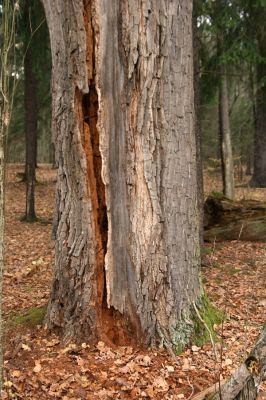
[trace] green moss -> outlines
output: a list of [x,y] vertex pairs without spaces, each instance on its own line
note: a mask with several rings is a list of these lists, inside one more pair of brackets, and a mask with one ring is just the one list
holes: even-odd
[[25,214],[24,216],[23,216],[19,218],[20,222],[31,223],[33,223],[38,222],[38,218],[37,217],[33,218],[26,218]]
[[50,218],[39,217],[38,220],[38,222],[42,225],[51,225],[52,223],[52,219]]
[[223,199],[225,198],[224,194],[220,192],[212,191],[210,194],[210,196],[216,199]]
[[26,182],[26,176],[25,172],[16,172],[16,174],[15,174],[17,178],[19,178],[21,183],[24,182]]
[[30,293],[34,291],[34,288],[31,286],[25,286],[22,290],[27,293]]
[[206,343],[210,342],[210,335],[206,327],[207,326],[211,333],[214,340],[216,339],[216,334],[213,328],[214,324],[220,324],[224,320],[224,316],[223,312],[222,312],[212,305],[206,294],[204,293],[198,306],[200,316],[204,323],[200,320],[195,311],[194,316],[194,333],[192,338],[192,342],[198,346],[201,346]]
[[241,271],[241,269],[238,269],[234,267],[231,265],[227,264],[226,266],[225,264],[226,271],[229,275],[233,275]]
[[14,322],[19,325],[24,324],[28,324],[33,326],[42,324],[46,313],[47,307],[45,306],[41,306],[43,307],[35,307],[28,309],[26,313],[22,315],[15,316],[14,318]]
[[202,256],[211,254],[212,252],[213,254],[213,249],[208,247],[202,246],[201,249],[201,254]]

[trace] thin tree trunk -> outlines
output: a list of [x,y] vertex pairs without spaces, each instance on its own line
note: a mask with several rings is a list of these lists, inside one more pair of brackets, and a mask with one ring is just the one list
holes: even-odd
[[219,134],[220,138],[221,160],[222,170],[223,188],[223,192],[226,197],[230,199],[234,199],[234,167],[232,149],[231,141],[230,122],[229,117],[228,94],[226,70],[223,65],[221,68],[221,81],[219,89]]
[[[5,196],[4,191],[5,161],[4,147],[5,139],[5,135],[7,131],[7,127],[4,121],[4,115],[8,108],[1,104],[0,115],[1,119],[0,136],[0,397],[3,383],[3,330],[2,307],[2,295],[3,281],[4,259],[4,224],[5,222],[4,205]],[[7,94],[5,85],[3,85],[3,80],[2,73],[1,74],[2,93]],[[1,103],[5,101],[3,98],[0,99]]]
[[26,0],[24,5],[25,19],[25,32],[29,33],[27,35],[24,63],[24,71],[25,87],[24,91],[25,111],[25,126],[26,148],[26,162],[25,166],[26,180],[26,208],[25,219],[28,221],[32,221],[36,220],[35,207],[35,186],[36,176],[35,172],[37,152],[37,84],[33,67],[32,53],[30,41],[31,36],[30,25],[30,4],[29,0]]
[[191,304],[200,300],[199,263],[199,229],[196,175],[192,50],[192,1],[179,3],[168,0],[161,2],[156,0],[136,2],[113,0],[43,0],[50,32],[53,63],[53,126],[58,174],[56,214],[54,228],[56,239],[56,259],[52,292],[48,309],[48,326],[63,333],[65,339],[104,338],[120,344],[131,338],[147,344],[160,342],[170,348],[180,347],[188,341],[193,329],[191,318]]
[[0,19],[1,32],[2,36],[2,44],[0,50],[1,55],[0,76],[0,85],[1,89],[0,94],[0,397],[2,392],[3,382],[3,330],[2,301],[3,276],[4,266],[4,236],[5,214],[5,144],[7,139],[10,120],[12,109],[12,104],[14,92],[14,82],[8,72],[13,64],[15,60],[13,59],[14,53],[16,26],[16,20],[15,16],[16,10],[13,3],[8,0],[4,0],[2,3],[2,7]]
[[199,52],[199,48],[200,44],[198,35],[197,22],[197,16],[196,12],[197,8],[197,2],[198,1],[194,0],[193,15],[193,49],[194,71],[194,90],[195,112],[195,124],[196,146],[197,173],[198,200],[200,221],[200,240],[203,245],[203,232],[204,206],[204,199],[203,176],[202,149],[201,129],[200,108],[200,73]]
[[[257,64],[257,83],[256,106],[255,133],[254,150],[254,171],[251,183],[252,186],[259,187],[266,187],[266,86],[265,82],[266,70],[266,65],[264,61]],[[261,43],[261,57],[266,57],[266,49],[265,38],[263,38],[263,43]]]

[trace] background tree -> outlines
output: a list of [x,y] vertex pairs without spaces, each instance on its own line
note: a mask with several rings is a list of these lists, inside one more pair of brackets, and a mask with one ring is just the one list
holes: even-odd
[[15,46],[16,18],[17,5],[7,0],[0,1],[0,36],[1,40],[0,57],[1,62],[0,77],[0,162],[0,394],[2,389],[3,379],[3,332],[2,309],[2,288],[3,280],[4,258],[4,227],[5,217],[4,212],[5,190],[5,144],[8,133],[13,99],[16,75],[14,75],[15,65],[15,57],[16,53]]
[[148,344],[159,341],[170,349],[184,345],[193,333],[192,304],[200,304],[201,294],[199,276],[199,228],[197,200],[192,51],[192,1],[179,3],[150,1],[137,3],[103,0],[98,1],[43,0],[50,33],[53,64],[53,125],[58,173],[55,231],[56,237],[56,258],[52,292],[48,309],[48,326],[61,332],[66,339],[103,337],[114,342],[123,341],[123,334]]
[[[49,37],[44,12],[42,5],[39,1],[24,0],[19,3],[21,11],[16,34],[16,45],[18,56],[18,63],[16,67],[16,74],[19,78],[14,100],[14,117],[11,122],[10,135],[8,142],[8,151],[9,161],[18,162],[25,162],[26,202],[25,220],[32,221],[36,220],[34,195],[36,176],[35,170],[37,163],[37,135],[39,138],[39,146],[42,158],[46,162],[52,161],[50,126],[50,92],[51,58],[49,44]],[[25,146],[26,151],[22,148]],[[47,153],[44,158],[45,151]]]
[[37,82],[34,69],[31,36],[33,35],[31,22],[32,8],[30,5],[30,0],[24,0],[24,30],[25,34],[24,43],[24,50],[25,54],[24,59],[24,80],[25,86],[24,93],[25,115],[26,154],[25,167],[26,191],[26,210],[25,217],[26,221],[36,221],[35,206],[35,198],[34,193],[35,189],[36,173],[35,171],[37,159],[37,127],[38,123],[37,108],[38,110],[37,101]]
[[[266,17],[266,2],[257,0],[252,2],[247,2],[244,7],[247,26],[247,31],[253,43],[253,46],[256,52],[255,74],[256,90],[255,96],[256,100],[255,105],[255,130],[254,153],[254,171],[252,179],[252,185],[258,187],[266,187],[266,30],[264,21]],[[254,29],[254,24],[256,24],[256,29]]]
[[[228,140],[224,143],[232,141],[232,151],[229,144],[227,153],[231,154],[233,149],[235,167],[239,165],[240,176],[244,176],[241,172],[243,163],[250,163],[253,145],[254,132],[253,103],[253,83],[254,49],[247,30],[247,22],[244,17],[244,6],[241,1],[227,2],[213,2],[206,0],[198,0],[198,29],[201,46],[200,50],[201,62],[201,116],[203,144],[204,165],[216,169],[217,163],[219,142],[215,132],[221,130],[222,126],[229,126],[231,133],[231,138],[227,135]],[[213,117],[213,113],[218,111],[220,107],[220,122],[222,115],[226,116],[226,121],[219,126]],[[226,174],[232,177],[226,181],[232,181],[233,162],[231,157],[224,157],[230,167],[231,173]],[[225,99],[226,105],[222,107],[221,98]],[[227,112],[221,111],[227,108]],[[226,166],[226,161],[222,162]]]
[[[16,35],[16,46],[18,62],[17,61],[16,72],[19,79],[14,99],[14,112],[10,127],[10,132],[8,140],[8,161],[14,163],[25,163],[26,156],[25,129],[25,107],[24,94],[26,85],[25,78],[24,60],[29,52],[36,83],[36,110],[38,123],[37,126],[37,150],[36,152],[39,163],[54,163],[53,152],[51,144],[51,101],[50,90],[51,68],[51,55],[48,30],[42,5],[39,0],[22,0],[20,3],[20,10],[18,22],[18,27]],[[27,23],[25,20],[25,8],[28,3],[28,12]],[[27,25],[25,30],[25,23]]]

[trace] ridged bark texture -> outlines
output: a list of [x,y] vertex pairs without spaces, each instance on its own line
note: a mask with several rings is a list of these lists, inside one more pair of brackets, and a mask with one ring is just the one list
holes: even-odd
[[104,334],[114,341],[120,341],[122,329],[148,344],[160,342],[171,348],[186,343],[193,328],[190,318],[191,304],[198,301],[200,294],[199,267],[199,225],[197,200],[193,81],[192,30],[192,1],[150,0],[135,1],[86,0],[43,0],[49,26],[53,59],[53,124],[58,167],[57,206],[55,230],[56,238],[56,260],[52,293],[48,313],[48,323],[51,328],[58,327],[66,337],[81,338],[85,336],[96,337]]

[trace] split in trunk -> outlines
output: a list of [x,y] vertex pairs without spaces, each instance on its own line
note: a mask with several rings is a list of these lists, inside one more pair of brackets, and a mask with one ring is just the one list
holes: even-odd
[[102,339],[116,343],[163,344],[170,349],[182,347],[189,339],[193,331],[191,304],[200,302],[201,293],[199,275],[199,230],[196,173],[196,148],[195,144],[192,49],[192,1],[179,4],[168,1],[165,8],[161,2],[145,0],[138,4],[130,1],[88,0],[43,0],[50,32],[53,63],[53,131],[58,169],[57,200],[54,227],[56,239],[56,259],[52,290],[47,317],[48,326],[61,332],[66,340]]

